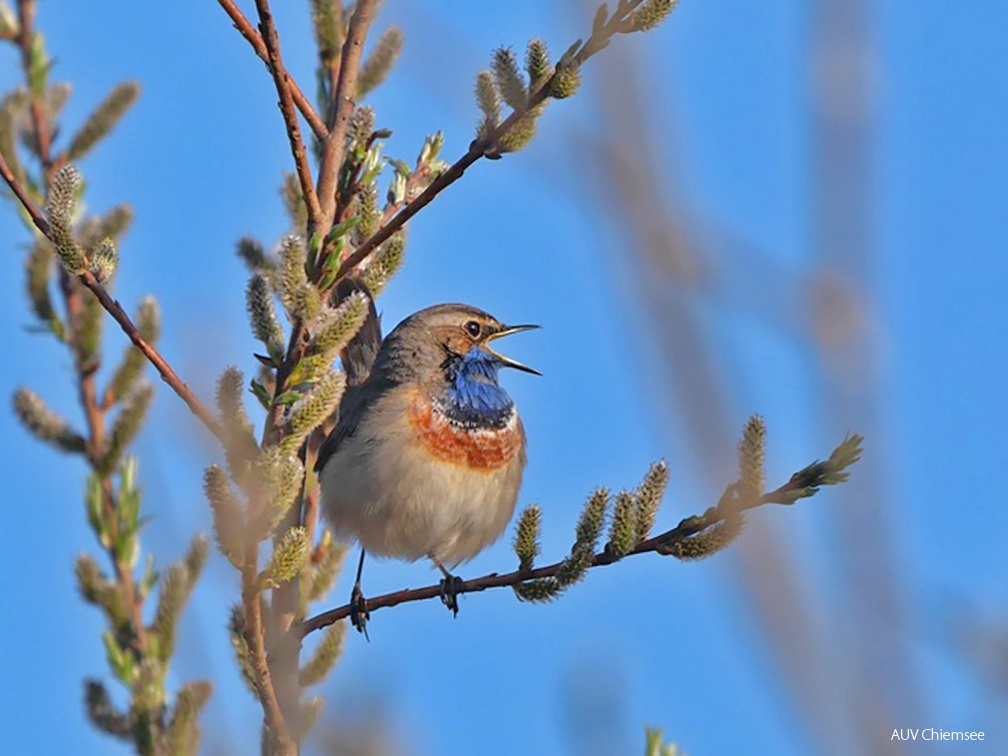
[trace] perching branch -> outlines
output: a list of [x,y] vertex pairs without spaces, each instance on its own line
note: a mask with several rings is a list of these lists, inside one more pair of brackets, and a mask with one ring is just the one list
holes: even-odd
[[[236,29],[249,42],[257,56],[269,67],[270,63],[267,47],[259,33],[232,0],[218,0],[219,4],[232,20]],[[329,132],[327,127],[295,80],[288,75],[287,79],[293,101],[317,137],[321,140],[325,140]]]
[[[690,540],[738,518],[742,512],[768,504],[792,505],[797,499],[810,497],[818,492],[820,486],[843,482],[847,476],[845,469],[860,458],[862,438],[859,434],[846,437],[827,461],[814,463],[793,475],[788,482],[773,491],[760,495],[745,496],[739,483],[730,485],[717,505],[709,508],[702,515],[685,518],[674,528],[637,544],[626,556],[652,553],[688,558],[704,555],[692,553],[686,546]],[[531,581],[555,578],[568,566],[568,559],[538,568],[520,569],[503,574],[493,573],[455,584],[453,590],[455,594],[480,592],[488,589],[508,586],[516,588]],[[405,603],[443,597],[443,588],[440,583],[419,588],[398,591],[366,599],[366,608],[368,612]],[[315,615],[295,628],[300,638],[350,616],[350,605],[346,605]],[[605,549],[593,555],[588,568],[610,565],[622,558]]]

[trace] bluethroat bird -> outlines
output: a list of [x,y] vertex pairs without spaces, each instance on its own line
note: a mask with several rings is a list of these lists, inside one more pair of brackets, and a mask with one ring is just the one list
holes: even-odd
[[[514,402],[498,381],[499,368],[509,367],[539,375],[538,371],[496,352],[490,344],[498,338],[539,327],[532,325],[507,326],[482,310],[464,304],[442,304],[419,311],[404,320],[369,354],[345,361],[350,385],[341,403],[338,422],[319,450],[317,461],[323,511],[337,536],[358,540],[362,548],[351,604],[351,619],[362,633],[367,619],[366,603],[359,585],[365,553],[414,561],[427,557],[443,572],[442,601],[457,615],[456,585],[459,581],[448,570],[473,557],[500,537],[514,512],[526,460],[526,436]],[[353,364],[373,359],[369,375],[355,386]],[[376,318],[371,318],[375,344],[380,337]]]

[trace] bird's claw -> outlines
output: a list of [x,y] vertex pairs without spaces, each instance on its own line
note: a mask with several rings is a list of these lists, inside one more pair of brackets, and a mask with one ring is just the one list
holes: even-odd
[[349,605],[350,609],[350,619],[352,624],[357,631],[363,634],[368,641],[370,640],[367,631],[367,624],[370,614],[367,608],[367,601],[363,594],[359,585],[355,585],[352,592]]
[[459,607],[457,597],[461,590],[463,582],[459,577],[446,573],[440,583],[442,603],[452,612],[454,617],[457,617]]

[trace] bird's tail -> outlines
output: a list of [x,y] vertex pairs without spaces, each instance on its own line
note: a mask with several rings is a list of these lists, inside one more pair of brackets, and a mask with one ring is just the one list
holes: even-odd
[[365,294],[369,303],[369,311],[363,326],[350,341],[341,354],[341,362],[346,375],[348,388],[359,386],[369,375],[382,341],[380,318],[376,310],[373,296],[365,283],[355,278],[345,278],[336,286],[335,297],[338,303],[355,291]]

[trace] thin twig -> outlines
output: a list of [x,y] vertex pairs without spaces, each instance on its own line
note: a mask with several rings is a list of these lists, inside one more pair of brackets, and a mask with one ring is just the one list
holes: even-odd
[[[471,165],[488,154],[489,150],[516,124],[546,101],[555,80],[561,73],[556,71],[529,97],[526,107],[515,111],[482,138],[474,140],[466,153],[437,178],[418,196],[407,204],[388,222],[360,244],[349,257],[341,263],[335,278],[336,283],[346,276],[372,252],[389,238],[445,189],[460,178]],[[624,32],[627,20],[634,9],[640,4],[641,0],[636,0],[602,26],[596,29],[586,42],[582,43],[571,57],[572,64],[579,67],[607,44],[608,39],[618,33]]]
[[29,107],[38,155],[42,161],[44,172],[48,172],[52,162],[49,157],[51,140],[50,130],[43,103],[38,93],[33,90],[31,72],[32,64],[31,59],[34,34],[34,21],[36,9],[35,0],[19,0],[18,4],[20,31],[19,44],[24,72],[29,94]]
[[[141,334],[126,312],[91,272],[86,271],[77,276],[79,282],[91,291],[105,310],[110,314],[130,340],[157,369],[161,377],[220,441],[225,443],[225,434],[213,414],[195,395],[186,383],[182,381],[168,362]],[[4,157],[0,153],[0,174],[21,203],[39,232],[51,241],[51,230],[47,220],[14,176]]]
[[14,175],[1,151],[0,154],[0,174],[27,213],[38,230],[48,238],[51,232],[48,221],[29,196],[24,188]]
[[345,141],[354,107],[353,95],[356,90],[356,86],[364,42],[373,17],[376,0],[358,0],[349,22],[347,35],[342,50],[337,87],[334,96],[330,121],[331,130],[325,141],[318,182],[318,195],[322,210],[323,228],[328,229],[335,217],[337,180],[345,149]]
[[272,16],[268,0],[255,0],[260,22],[260,33],[266,48],[269,66],[279,97],[279,105],[284,121],[303,197],[307,209],[309,234],[317,229],[320,219],[320,208],[303,139],[294,106],[292,93],[291,80],[283,64],[278,35]]
[[533,94],[526,109],[512,112],[509,116],[483,138],[472,141],[467,152],[429,184],[423,192],[407,204],[384,225],[360,244],[350,256],[342,262],[338,270],[335,280],[340,281],[379,246],[386,241],[407,222],[445,189],[460,178],[471,165],[486,155],[488,150],[506,134],[515,124],[546,99],[549,85],[548,83]]
[[[641,542],[627,556],[654,552],[667,554],[672,546],[723,521],[732,513],[737,513],[767,504],[791,504],[786,494],[802,486],[802,481],[791,480],[787,484],[758,498],[734,503],[730,509],[711,507],[701,515],[684,519],[675,528]],[[479,592],[489,589],[509,586],[513,587],[530,580],[555,577],[564,565],[563,560],[543,567],[527,570],[517,570],[504,574],[492,573],[456,584],[453,591],[457,594]],[[366,599],[366,608],[368,612],[405,603],[441,597],[444,587],[439,583],[419,588],[402,590]],[[321,613],[306,620],[296,627],[296,631],[302,639],[310,633],[330,625],[351,615],[348,604]],[[604,551],[595,554],[590,567],[598,567],[613,564],[621,559]]]
[[[259,33],[232,0],[218,0],[219,4],[232,20],[236,29],[249,42],[257,56],[269,67],[269,56],[266,45]],[[316,136],[321,140],[326,140],[329,131],[324,122],[315,110],[310,100],[304,93],[293,78],[288,75],[288,80],[293,101]]]
[[193,414],[197,416],[219,441],[225,444],[226,438],[224,432],[211,411],[199,400],[185,382],[181,379],[163,356],[150,343],[146,341],[119,302],[111,297],[105,288],[90,271],[86,271],[77,277],[96,297],[105,310],[113,317],[130,340],[144,355],[157,370],[161,377],[187,405]]

